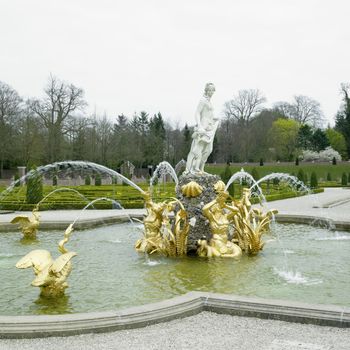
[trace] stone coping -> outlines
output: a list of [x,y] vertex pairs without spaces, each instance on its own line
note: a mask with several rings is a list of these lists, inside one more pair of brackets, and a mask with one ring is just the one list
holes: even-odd
[[18,316],[0,316],[0,338],[27,338],[74,335],[79,334],[105,332],[142,327],[192,315],[205,311],[215,312],[215,313],[284,321],[335,327],[350,327],[350,308],[332,305],[314,305],[297,302],[265,299],[260,298],[200,292],[191,292],[181,296],[155,303],[130,308],[122,310],[101,312],[58,315]]
[[[101,226],[106,225],[110,225],[118,223],[125,223],[131,220],[129,218],[135,218],[141,220],[143,219],[143,216],[139,214],[135,214],[129,215],[124,214],[122,215],[118,215],[106,217],[85,219],[79,219],[74,225],[74,230],[82,230]],[[73,220],[59,220],[57,221],[41,220],[39,230],[65,230],[72,221]],[[4,232],[9,231],[13,232],[16,231],[20,233],[18,226],[10,223],[0,223],[0,232]]]
[[[310,224],[315,226],[330,227],[334,228],[338,230],[350,231],[350,221],[344,221],[334,220],[322,217],[306,215],[286,214],[277,214],[275,218],[277,222],[282,223]],[[99,218],[81,219],[75,223],[74,227],[76,230],[80,230],[97,227],[103,225],[111,225],[117,223],[123,223],[128,222],[132,218],[142,220],[144,216],[139,213],[130,213],[130,215],[122,214],[123,215],[108,216]],[[68,221],[63,220],[55,221],[42,220],[40,223],[40,230],[51,230],[55,229],[62,230],[66,229],[73,221],[66,220]],[[12,232],[16,231],[19,232],[18,226],[5,222],[0,222],[0,232]]]

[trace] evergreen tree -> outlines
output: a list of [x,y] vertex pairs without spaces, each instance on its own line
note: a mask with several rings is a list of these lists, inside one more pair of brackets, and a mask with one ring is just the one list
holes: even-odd
[[337,130],[342,133],[344,137],[346,142],[347,151],[348,159],[350,156],[350,84],[343,84],[341,85],[341,89],[343,96],[343,104],[339,112],[337,113],[335,125],[336,130]]
[[317,152],[319,152],[322,150],[323,150],[330,145],[326,133],[320,129],[316,129],[313,134],[311,139],[312,149]]
[[346,173],[345,172],[342,174],[342,178],[341,182],[342,186],[347,186],[348,180]]
[[307,124],[303,124],[305,125],[301,125],[298,131],[297,138],[297,147],[305,150],[310,149],[312,144],[312,139],[313,133],[311,127]]
[[314,171],[311,173],[310,186],[312,188],[317,188],[318,186],[318,181],[316,173]]

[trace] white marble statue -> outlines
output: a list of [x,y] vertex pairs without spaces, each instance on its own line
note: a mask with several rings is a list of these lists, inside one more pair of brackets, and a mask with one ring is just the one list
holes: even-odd
[[216,130],[218,126],[219,120],[218,118],[214,116],[213,108],[210,99],[215,91],[215,87],[213,83],[207,83],[205,87],[204,95],[199,102],[195,115],[196,124],[194,130],[192,137],[193,139],[190,151],[187,158],[186,173],[200,174],[204,172],[204,166],[213,149],[213,143]]

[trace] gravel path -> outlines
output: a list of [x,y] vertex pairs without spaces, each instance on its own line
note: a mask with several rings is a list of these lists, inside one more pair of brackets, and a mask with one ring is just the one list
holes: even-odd
[[67,349],[71,350],[84,349],[129,349],[189,349],[193,350],[198,349],[228,349],[287,350],[323,350],[327,349],[342,350],[348,350],[350,341],[350,330],[338,328],[318,326],[242,317],[223,315],[207,312],[202,312],[201,314],[169,322],[138,329],[118,331],[113,333],[93,334],[65,337],[58,337],[35,339],[16,339],[0,340],[0,349],[4,350],[11,349],[19,349],[23,350],[32,349]]

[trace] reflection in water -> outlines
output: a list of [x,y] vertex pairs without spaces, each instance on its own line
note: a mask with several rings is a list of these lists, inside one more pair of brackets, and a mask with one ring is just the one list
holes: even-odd
[[36,238],[32,239],[30,239],[24,237],[19,240],[20,244],[28,246],[32,245],[36,245],[41,242]]
[[69,300],[69,295],[63,295],[57,298],[49,298],[41,296],[34,302],[30,308],[34,314],[65,314],[73,312],[73,308]]

